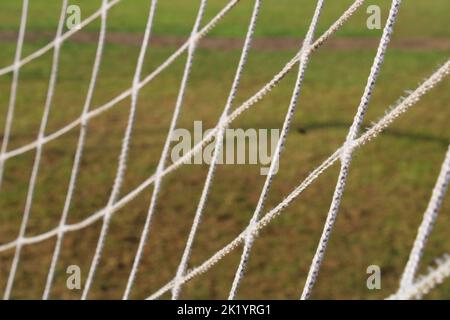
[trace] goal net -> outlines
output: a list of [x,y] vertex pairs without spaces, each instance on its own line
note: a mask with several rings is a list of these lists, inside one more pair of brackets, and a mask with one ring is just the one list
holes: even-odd
[[[61,257],[76,254],[67,242],[67,237],[95,226],[96,237],[84,244],[93,248],[92,255],[83,257],[88,260],[84,271],[80,297],[88,300],[94,282],[108,282],[107,277],[98,278],[98,271],[106,254],[105,244],[113,233],[133,228],[132,233],[137,239],[132,248],[122,249],[132,253],[131,263],[121,270],[124,281],[122,299],[132,297],[138,275],[166,273],[164,259],[170,252],[161,255],[158,267],[141,269],[154,229],[171,227],[171,223],[155,225],[155,217],[160,214],[168,198],[162,195],[162,186],[173,182],[171,173],[181,170],[208,145],[212,151],[205,175],[196,175],[195,179],[201,187],[198,196],[191,198],[189,221],[182,220],[188,231],[171,280],[158,288],[147,288],[148,300],[163,297],[179,298],[187,283],[210,270],[229,254],[235,253],[233,277],[229,279],[228,299],[235,299],[253,254],[252,250],[260,232],[285,211],[309,187],[336,164],[338,174],[327,215],[320,222],[323,226],[311,259],[303,288],[298,291],[298,298],[309,299],[313,292],[340,209],[342,198],[352,196],[345,191],[354,153],[361,147],[370,142],[427,95],[450,74],[450,59],[429,73],[428,77],[393,106],[376,122],[367,129],[362,128],[402,6],[402,0],[392,0],[377,47],[365,85],[341,145],[311,172],[276,205],[267,209],[267,202],[280,161],[285,153],[284,147],[298,108],[302,107],[303,88],[310,60],[365,4],[365,0],[356,0],[320,35],[317,31],[322,11],[326,9],[328,1],[317,0],[299,49],[270,80],[241,102],[237,97],[245,76],[260,12],[267,2],[260,0],[252,0],[251,12],[246,17],[247,24],[230,86],[222,85],[219,90],[226,92],[226,101],[214,126],[197,141],[177,161],[170,161],[174,135],[179,125],[181,115],[189,93],[199,46],[207,35],[241,5],[242,0],[223,1],[223,7],[212,18],[206,15],[208,0],[195,1],[196,14],[188,39],[148,72],[147,56],[152,50],[154,21],[158,16],[158,0],[148,1],[145,28],[142,33],[132,79],[127,88],[100,105],[95,103],[99,88],[99,75],[105,67],[105,54],[111,12],[122,0],[102,0],[99,8],[72,29],[66,29],[69,0],[61,0],[57,29],[53,40],[38,49],[25,54],[30,1],[23,0],[13,63],[0,69],[0,77],[10,82],[0,156],[0,193],[14,185],[13,181],[7,181],[8,165],[28,155],[32,161],[23,171],[27,173],[26,195],[23,208],[18,204],[14,213],[20,220],[15,238],[0,242],[0,252],[8,257],[1,260],[3,273],[4,299],[14,297],[21,266],[28,263],[22,256],[45,243],[52,248],[40,267],[46,268],[40,295],[43,299],[58,298],[52,291],[57,277],[67,270],[61,263]],[[293,85],[272,157],[245,228],[239,234],[197,265],[192,264],[191,257],[205,214],[211,190],[220,181],[216,175],[226,130],[238,119],[247,120],[246,115],[257,112],[257,103],[270,97],[284,79],[293,76]],[[112,112],[126,123],[121,129],[117,163],[109,161],[107,168],[97,168],[97,172],[112,171],[113,177],[106,201],[96,210],[76,221],[71,218],[78,206],[74,199],[81,188],[79,181],[89,144],[89,136],[97,129],[91,123]],[[63,46],[85,28],[92,27],[96,22],[99,26],[88,84],[80,112],[62,127],[51,128],[50,116],[56,107],[54,101],[63,62],[61,54]],[[400,277],[398,290],[386,298],[393,299],[421,298],[450,275],[450,258],[445,256],[439,260],[438,266],[422,276],[416,276],[426,243],[443,202],[450,178],[450,147],[442,158],[442,165],[405,267]],[[155,81],[164,76],[169,68],[178,68],[180,79],[173,101],[170,120],[160,141],[161,152],[149,151],[154,145],[147,145],[141,153],[130,153],[143,92]],[[34,93],[20,91],[22,70],[48,53],[51,58],[48,82],[45,86],[44,107],[36,135],[30,142],[12,144],[14,126],[22,115],[16,111],[17,100],[26,94],[31,104]],[[48,145],[70,141],[71,147],[63,150],[63,157],[70,168],[66,186],[59,190],[47,190],[63,195],[63,204],[57,214],[51,214],[52,227],[44,232],[30,233],[30,218],[46,214],[43,205],[36,206],[40,173],[47,164],[43,161]],[[157,163],[151,171],[146,170],[145,177],[131,189],[125,188],[129,172],[128,163],[136,157],[146,160],[145,149]],[[113,226],[116,213],[131,206],[145,194],[146,205],[137,209],[145,213],[138,226],[127,225]],[[173,189],[178,193],[190,195],[188,190]],[[101,151],[104,147],[101,139],[95,147]],[[215,201],[211,205],[215,210],[223,204]],[[120,69],[121,61],[115,61],[113,68]],[[219,201],[232,201],[224,195]],[[90,197],[89,190],[82,197]],[[148,127],[146,134],[153,134]],[[77,65],[76,58],[71,63]]]

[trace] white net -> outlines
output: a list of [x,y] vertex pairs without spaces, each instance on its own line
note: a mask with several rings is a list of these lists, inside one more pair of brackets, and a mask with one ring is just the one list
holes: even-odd
[[[152,42],[152,30],[154,18],[158,13],[158,0],[150,1],[146,26],[131,86],[101,106],[93,107],[93,99],[104,52],[105,39],[107,35],[108,13],[120,0],[103,0],[100,8],[80,24],[79,28],[63,32],[68,1],[61,1],[61,12],[54,41],[24,57],[23,48],[27,23],[29,0],[23,0],[21,18],[14,63],[0,70],[0,76],[13,74],[0,157],[0,186],[3,179],[6,163],[25,153],[35,152],[25,205],[18,235],[13,241],[0,244],[0,252],[14,251],[5,286],[4,298],[9,299],[12,294],[23,248],[51,239],[55,240],[42,298],[50,298],[65,235],[82,230],[98,222],[102,224],[82,294],[82,299],[88,298],[103,252],[111,221],[115,214],[152,186],[152,192],[144,224],[140,231],[139,240],[123,294],[124,300],[130,297],[143,256],[147,238],[153,227],[152,222],[160,196],[161,184],[168,174],[178,169],[210,141],[214,141],[214,151],[186,243],[173,279],[150,295],[148,299],[156,299],[170,291],[172,299],[177,299],[185,283],[204,273],[242,244],[243,249],[229,294],[229,299],[235,298],[247,267],[253,244],[260,232],[322,174],[336,162],[340,164],[339,175],[321,237],[311,264],[301,298],[308,299],[314,287],[342,199],[354,151],[377,136],[450,74],[450,59],[446,62],[367,130],[360,134],[364,118],[381,69],[401,6],[401,0],[393,0],[363,94],[344,143],[309,175],[273,209],[265,211],[264,207],[301,94],[302,87],[310,56],[341,28],[363,4],[365,0],[356,0],[316,41],[314,35],[322,10],[327,3],[323,0],[318,1],[301,48],[281,70],[255,94],[236,107],[236,97],[252,43],[262,1],[255,0],[238,64],[226,102],[216,126],[198,143],[177,161],[168,164],[172,136],[180,117],[198,43],[204,37],[242,1],[236,0],[228,1],[219,13],[207,22],[203,23],[207,1],[201,0],[189,39],[148,75],[143,75],[144,60]],[[188,268],[191,253],[214,177],[225,130],[235,120],[271,92],[295,66],[298,66],[297,76],[276,149],[255,209],[247,227],[234,239],[195,268]],[[183,53],[187,55],[172,117],[155,172],[128,193],[121,195],[140,91],[174,63]],[[68,222],[86,141],[90,121],[130,98],[127,124],[123,135],[119,159],[112,188],[107,202],[102,209],[75,223]],[[49,134],[47,126],[58,75],[61,44],[96,19],[100,19],[100,29],[94,63],[82,112],[74,121]],[[44,233],[28,237],[27,232],[44,146],[78,129],[79,133],[63,208],[58,225]],[[21,68],[50,51],[54,51],[43,116],[40,122],[38,136],[33,141],[16,148],[9,148],[12,125],[15,119],[15,108]],[[449,148],[403,274],[398,291],[389,298],[396,299],[420,298],[450,275],[450,259],[446,256],[437,268],[424,277],[415,277],[425,244],[441,206],[450,178],[450,152]]]

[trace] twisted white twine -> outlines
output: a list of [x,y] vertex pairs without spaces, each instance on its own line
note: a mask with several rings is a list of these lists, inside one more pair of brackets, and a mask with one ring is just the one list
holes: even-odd
[[289,106],[285,118],[278,143],[275,150],[267,176],[255,210],[249,224],[248,233],[246,237],[243,250],[238,267],[235,274],[228,298],[230,300],[235,299],[238,288],[245,272],[250,254],[254,241],[254,237],[251,232],[255,227],[257,222],[264,207],[264,204],[270,189],[273,177],[278,167],[281,154],[290,126],[290,124],[294,116],[296,108],[301,91],[304,77],[311,52],[309,49],[311,46],[316,28],[324,2],[323,0],[318,0],[314,14],[301,48],[302,54],[299,63],[299,68],[296,81]]
[[344,191],[351,162],[353,149],[352,145],[357,137],[362,122],[366,113],[372,92],[375,86],[376,80],[380,70],[393,30],[393,26],[396,20],[401,0],[393,0],[388,17],[370,73],[365,89],[352,124],[344,144],[344,150],[341,156],[341,166],[337,183],[321,237],[310,267],[304,288],[300,298],[303,300],[309,298],[313,287],[316,281],[325,252],[332,229],[337,216]]
[[[210,164],[205,182],[196,211],[195,215],[182,257],[176,272],[175,285],[172,291],[172,299],[178,299],[181,289],[182,284],[180,282],[181,277],[185,274],[188,262],[197,230],[200,223],[207,198],[212,182],[219,158],[223,142],[224,134],[226,126],[221,126],[215,136],[214,152]],[[242,73],[245,65],[252,41],[261,2],[260,0],[256,0],[254,6],[251,18],[245,40],[238,66],[228,98],[220,119],[221,122],[228,116],[232,107],[237,91]]]
[[425,245],[430,234],[437,217],[447,190],[450,179],[450,145],[449,147],[442,165],[441,170],[434,188],[422,221],[417,233],[417,235],[406,266],[401,278],[399,291],[408,290],[408,287],[413,283],[416,272],[424,250]]
[[[48,299],[53,281],[57,263],[59,257],[62,244],[64,237],[64,233],[62,228],[66,225],[68,215],[76,185],[79,169],[86,138],[88,121],[86,118],[81,126],[75,155],[68,188],[62,213],[59,225],[59,230],[47,277],[46,283],[43,295],[44,300]],[[91,105],[97,79],[100,68],[102,58],[106,32],[108,10],[104,10],[108,5],[108,0],[102,0],[101,19],[101,23],[100,30],[94,64],[86,98],[82,112],[82,118],[87,114]]]
[[416,299],[420,299],[427,294],[434,288],[443,282],[446,278],[450,277],[450,255],[446,254],[442,259],[438,259],[438,266],[435,268],[429,268],[430,270],[428,274],[424,276],[419,277],[417,281],[410,284],[406,287],[394,294],[388,297],[387,300],[401,300]]
[[[38,140],[42,139],[45,133],[52,104],[57,80],[60,55],[61,43],[58,41],[55,45],[47,93],[44,110],[38,134]],[[27,227],[31,210],[36,183],[39,171],[42,154],[42,145],[37,148],[29,184],[23,216],[19,232],[18,239],[23,238]],[[12,289],[18,265],[20,260],[20,257],[22,246],[19,242],[16,247],[15,252],[7,282],[4,294],[4,299],[9,299]],[[64,24],[67,5],[67,0],[63,0],[55,39],[59,38],[63,31]],[[25,15],[27,9],[28,3],[24,1]]]
[[147,238],[150,231],[152,219],[154,214],[161,185],[163,176],[161,174],[165,167],[167,160],[174,130],[175,130],[178,118],[181,111],[186,89],[188,83],[194,57],[197,46],[197,40],[195,36],[197,33],[206,8],[207,0],[201,0],[197,15],[191,34],[192,41],[190,42],[188,54],[178,95],[170,126],[156,172],[156,178],[154,183],[154,187],[148,211],[133,264],[127,283],[123,298],[128,299],[130,292],[135,280],[138,268],[140,263]]
[[118,166],[112,190],[105,211],[102,227],[94,255],[82,295],[81,299],[85,300],[89,292],[102,252],[108,231],[112,214],[111,209],[118,199],[126,169],[129,147],[136,114],[138,96],[140,88],[139,85],[140,80],[145,57],[148,48],[153,22],[154,14],[156,7],[157,0],[152,0],[150,7],[142,45],[140,51],[133,80],[131,102],[128,121],[124,136],[122,143]]
[[[13,73],[13,77],[11,85],[9,101],[8,105],[8,109],[6,117],[6,121],[4,130],[2,143],[0,151],[0,189],[3,181],[4,163],[5,161],[3,157],[7,151],[14,116],[18,85],[19,76],[20,68],[15,68]],[[23,46],[28,15],[28,10],[29,4],[28,0],[22,0],[22,12],[21,16],[19,33],[16,48],[14,61],[14,65],[18,65],[22,55],[22,50]]]

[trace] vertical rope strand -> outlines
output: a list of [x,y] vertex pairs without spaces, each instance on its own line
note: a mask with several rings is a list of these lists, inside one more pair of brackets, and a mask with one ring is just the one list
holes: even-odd
[[252,232],[258,222],[261,211],[263,210],[265,201],[269,192],[272,180],[278,166],[281,153],[289,130],[290,124],[294,116],[297,104],[301,91],[303,81],[311,51],[311,46],[316,28],[324,2],[324,0],[318,0],[312,20],[302,45],[302,51],[299,63],[299,69],[295,85],[289,106],[285,118],[279,141],[278,142],[274,154],[257,206],[251,219],[245,240],[243,250],[238,268],[237,268],[228,299],[231,300],[235,298],[240,283],[244,275],[247,266],[250,253],[255,238]]
[[[38,141],[42,139],[44,136],[51,108],[57,80],[61,45],[61,42],[56,42],[55,45],[48,88],[44,110],[38,134]],[[30,214],[40,165],[42,154],[43,145],[39,144],[37,148],[29,184],[25,206],[24,212],[19,232],[19,239],[23,238],[28,224]],[[15,252],[4,295],[4,299],[9,299],[13,285],[20,257],[22,247],[22,243],[19,241],[16,247]],[[56,34],[55,39],[60,39],[63,30],[67,5],[67,0],[63,0],[62,7]]]
[[131,104],[127,126],[122,143],[118,166],[113,187],[106,209],[100,234],[94,255],[83,292],[81,298],[85,300],[89,292],[101,255],[107,235],[112,214],[111,215],[111,210],[119,195],[125,173],[129,147],[136,114],[138,96],[140,88],[139,84],[145,57],[149,44],[157,2],[157,0],[152,0],[150,6],[143,42],[140,51],[134,76],[133,81],[131,100]]
[[422,256],[428,238],[431,232],[438,215],[447,190],[450,179],[450,144],[443,162],[441,169],[426,210],[424,214],[423,219],[417,233],[417,235],[406,266],[401,278],[399,291],[403,291],[409,287],[413,283],[418,266]]
[[48,273],[45,287],[42,299],[47,300],[49,297],[51,288],[53,281],[57,263],[59,257],[64,236],[64,227],[66,223],[72,199],[75,189],[82,155],[84,148],[87,131],[88,120],[86,116],[91,105],[103,54],[106,31],[108,10],[108,0],[102,0],[101,23],[100,30],[94,64],[87,94],[81,116],[83,120],[80,129],[79,137],[75,154],[68,188],[58,230],[57,238]]
[[15,105],[17,96],[18,85],[20,68],[19,63],[21,59],[24,40],[28,16],[29,0],[22,0],[22,9],[19,32],[18,37],[15,54],[14,63],[13,75],[10,92],[7,115],[6,116],[6,121],[3,136],[2,144],[0,152],[0,188],[1,188],[3,180],[4,169],[5,161],[2,156],[6,153],[7,150],[11,132],[15,109]]
[[391,6],[388,19],[383,32],[365,89],[352,124],[348,133],[341,156],[341,166],[337,184],[334,193],[332,201],[320,240],[311,264],[303,291],[301,295],[302,300],[309,298],[317,277],[334,223],[338,212],[345,187],[351,161],[353,149],[353,144],[358,135],[360,127],[366,113],[371,96],[373,90],[384,59],[387,48],[393,31],[393,27],[396,20],[401,0],[393,0]]
[[[181,260],[176,273],[174,286],[172,290],[172,299],[178,299],[181,291],[182,284],[180,280],[185,274],[196,233],[201,220],[203,211],[206,203],[209,191],[211,187],[220,153],[223,143],[224,133],[227,126],[220,126],[215,138],[214,152],[210,164],[205,182],[192,225]],[[219,121],[219,125],[228,116],[235,98],[246,61],[249,53],[260,8],[261,0],[256,0],[254,6],[252,14],[238,66],[232,86],[225,106],[221,117]]]
[[171,138],[176,127],[176,125],[183,103],[185,92],[192,67],[194,56],[198,41],[197,34],[207,4],[207,0],[201,0],[196,19],[191,33],[188,54],[179,91],[175,107],[170,126],[156,172],[156,178],[154,184],[154,189],[151,198],[150,203],[145,222],[131,271],[129,276],[124,294],[122,299],[128,299],[132,287],[134,283],[145,245],[148,235],[156,205],[162,180],[161,172],[163,172],[168,155],[171,142]]

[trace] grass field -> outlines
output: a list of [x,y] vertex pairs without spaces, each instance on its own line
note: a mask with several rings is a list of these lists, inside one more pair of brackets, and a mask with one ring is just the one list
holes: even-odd
[[[450,82],[448,78],[378,138],[356,152],[342,205],[313,296],[318,299],[382,299],[395,291],[450,139]],[[370,43],[381,35],[381,30],[368,30],[365,24],[367,4],[380,4],[385,22],[390,0],[367,2],[331,41],[348,40],[349,46],[327,44],[312,55],[297,111],[266,206],[271,209],[290,192],[317,166],[342,144],[359,102],[376,49]],[[261,233],[252,252],[248,269],[237,298],[297,299],[300,293],[328,211],[338,172],[336,165],[323,175]],[[447,0],[409,0],[403,2],[393,37],[393,47],[389,49],[365,121],[365,127],[382,116],[408,89],[413,89],[450,57],[450,48],[429,43],[448,43],[450,36],[448,13],[450,5]],[[157,290],[175,275],[208,168],[204,165],[185,165],[164,180],[153,225],[132,298],[143,298]],[[242,231],[253,213],[265,178],[256,165],[219,165],[189,265],[198,265]],[[154,172],[158,162],[175,103],[185,59],[185,55],[139,92],[139,106],[122,195],[126,194]],[[68,223],[77,222],[106,205],[111,188],[130,103],[128,98],[114,108],[91,121],[79,179]],[[238,49],[200,47],[197,52],[178,127],[192,130],[194,120],[201,120],[206,129],[215,126],[224,106],[240,53]],[[152,191],[151,187],[114,216],[90,298],[121,298],[139,239]],[[79,130],[75,129],[45,146],[27,235],[37,235],[58,225],[63,206]],[[83,106],[97,43],[68,41],[63,44],[58,82],[46,133],[52,133],[80,115]],[[36,140],[44,105],[52,56],[50,52],[21,69],[16,113],[9,150]],[[35,152],[28,152],[6,162],[4,181],[0,194],[0,244],[16,239],[19,229]],[[256,31],[257,39],[298,39],[299,46],[311,19],[315,0],[265,0]],[[99,107],[131,85],[140,45],[107,42],[92,107]],[[101,225],[97,223],[91,227],[66,235],[52,294],[53,298],[77,299],[81,291],[70,291],[65,287],[67,265],[79,264],[85,281]],[[23,249],[12,298],[41,298],[55,241],[51,239]],[[239,105],[275,75],[297,51],[289,49],[282,50],[270,44],[263,48],[252,50],[246,66],[235,106]],[[233,123],[234,128],[281,128],[296,76],[294,70],[269,95]],[[239,260],[240,249],[233,252],[207,273],[187,283],[182,292],[182,298],[226,298]],[[154,33],[157,37],[185,37],[189,35],[198,5],[194,0],[161,0],[156,14]],[[37,50],[50,40],[55,30],[60,8],[56,1],[32,0],[27,33],[34,34],[25,44],[24,55]],[[144,29],[149,0],[127,0],[112,8],[108,21],[109,37],[120,32],[131,37]],[[13,63],[15,39],[6,36],[18,29],[21,8],[20,1],[8,0],[0,2],[0,68]],[[243,38],[254,1],[242,0],[208,37],[215,39]],[[420,272],[424,273],[435,258],[450,250],[448,215],[450,211],[448,196],[426,249]],[[144,70],[146,76],[175,50],[176,46],[151,43]],[[353,1],[327,1],[316,34],[321,34]],[[382,289],[370,291],[366,286],[366,267],[373,264],[380,265],[382,272]],[[4,124],[12,74],[0,77],[0,124]],[[0,252],[0,290],[4,289],[14,251]],[[83,19],[96,10],[102,1],[70,1],[81,6]],[[450,285],[448,280],[427,298],[450,298]],[[227,1],[210,0],[205,20],[210,19]],[[96,35],[99,25],[97,21],[81,32]],[[408,47],[411,41],[424,45]]]

